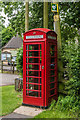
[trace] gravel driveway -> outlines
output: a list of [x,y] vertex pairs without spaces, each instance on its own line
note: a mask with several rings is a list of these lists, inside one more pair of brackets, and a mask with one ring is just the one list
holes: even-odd
[[11,85],[15,83],[15,78],[19,78],[19,75],[10,74],[0,73],[0,86],[7,85]]

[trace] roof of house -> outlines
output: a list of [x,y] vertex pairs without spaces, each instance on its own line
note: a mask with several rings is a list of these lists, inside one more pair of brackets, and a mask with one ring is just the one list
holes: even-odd
[[9,42],[1,49],[7,48],[5,49],[10,48],[14,48],[12,49],[20,48],[22,44],[22,42],[23,42],[21,37],[18,36],[18,33],[17,35],[11,38],[11,40],[9,40]]

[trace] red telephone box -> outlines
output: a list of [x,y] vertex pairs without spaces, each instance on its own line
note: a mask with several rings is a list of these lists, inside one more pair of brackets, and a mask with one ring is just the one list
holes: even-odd
[[28,31],[24,33],[23,48],[23,104],[28,105],[39,106],[46,107],[50,104],[52,99],[58,100],[57,99],[58,95],[57,90],[57,34],[49,29],[41,28],[36,28],[38,29],[33,29]]

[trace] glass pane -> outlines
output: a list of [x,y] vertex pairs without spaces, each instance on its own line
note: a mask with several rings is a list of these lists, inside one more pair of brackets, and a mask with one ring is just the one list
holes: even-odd
[[55,79],[55,77],[51,77],[50,80],[50,82],[53,82]]
[[39,70],[39,65],[29,65],[29,70]]
[[26,50],[28,50],[28,45],[26,45]]
[[29,83],[38,83],[38,78],[29,78]]
[[39,62],[39,58],[29,58],[29,63],[38,63]]
[[29,96],[33,96],[38,97],[38,92],[33,91],[29,91]]
[[26,77],[26,82],[28,82],[28,77]]
[[[6,54],[7,56],[7,58],[5,59],[10,60],[11,58],[11,54]],[[15,63],[16,59],[16,56],[13,56],[12,58],[12,62],[13,60]]]
[[26,89],[28,89],[28,84],[26,84]]
[[40,98],[41,96],[41,91],[40,93]]
[[39,51],[29,51],[29,57],[41,57],[41,53],[39,56]]
[[28,69],[28,63],[26,66],[26,69]]
[[26,57],[28,57],[28,51],[26,51]]
[[53,69],[55,68],[55,64],[50,64],[52,70]]
[[41,90],[41,86],[39,85],[35,85],[29,84],[29,89],[34,90]]
[[6,60],[6,54],[2,54],[1,56],[1,60]]
[[40,84],[41,82],[41,77],[40,79]]
[[54,56],[55,55],[55,51],[50,51],[51,56]]
[[50,51],[53,50],[55,50],[55,46],[53,45],[51,45]]
[[38,76],[38,71],[29,71],[29,76]]
[[50,89],[54,88],[55,87],[55,83],[51,83],[50,85]]
[[40,78],[41,76],[41,70],[40,72]]
[[55,89],[54,89],[50,91],[50,95],[53,95],[55,93]]
[[54,75],[55,73],[55,71],[51,70],[51,75]]
[[[29,45],[29,50],[40,50],[41,48],[41,43],[40,45],[36,44],[37,45]],[[39,47],[40,47],[40,48],[39,49]]]
[[28,71],[26,71],[26,76],[28,76]]
[[51,63],[55,62],[55,58],[51,58]]
[[26,95],[28,95],[28,91],[26,89]]

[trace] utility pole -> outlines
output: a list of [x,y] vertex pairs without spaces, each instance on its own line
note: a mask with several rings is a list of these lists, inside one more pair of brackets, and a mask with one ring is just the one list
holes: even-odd
[[45,0],[44,1],[44,6],[43,17],[44,15],[43,24],[44,28],[48,28],[48,2],[45,2]]
[[25,32],[29,30],[29,2],[26,2],[25,5]]
[[[53,2],[51,8],[52,6],[52,12],[54,12],[54,17],[53,15],[54,19],[53,17],[54,21],[54,31],[56,32],[57,36],[57,41],[58,55],[58,79],[59,87],[59,91],[60,93],[61,89],[64,89],[60,87],[63,86],[61,84],[63,80],[63,65],[61,59],[61,47],[62,49],[61,44],[61,38],[60,25],[59,11],[58,8],[58,2],[54,3]],[[59,82],[60,82],[60,83],[59,84]]]

